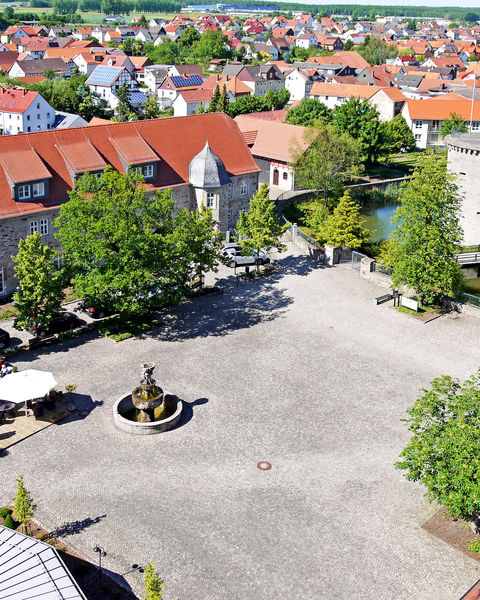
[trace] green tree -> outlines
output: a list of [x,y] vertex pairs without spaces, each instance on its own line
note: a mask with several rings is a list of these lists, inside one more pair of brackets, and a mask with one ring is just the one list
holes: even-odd
[[276,96],[277,100],[276,103],[274,107],[276,110],[284,108],[289,101],[290,99],[290,91],[285,88],[281,88],[276,92]]
[[286,121],[291,124],[298,125],[309,126],[314,125],[317,120],[322,120],[328,123],[331,119],[332,114],[326,105],[314,98],[305,98],[295,107],[289,110],[287,114]]
[[473,23],[478,23],[476,22],[480,21],[480,14],[473,12],[467,12],[464,16],[465,21]]
[[193,56],[198,60],[208,61],[212,59],[216,59],[229,58],[231,55],[231,50],[228,39],[223,33],[222,31],[214,30],[206,30],[200,37],[200,39],[193,44],[192,49]]
[[155,119],[161,117],[161,112],[156,95],[149,95],[144,105],[144,119]]
[[64,15],[71,14],[75,13],[78,8],[78,0],[53,0],[52,4],[54,13]]
[[15,275],[19,283],[20,290],[13,295],[18,315],[15,319],[14,328],[28,330],[42,322],[47,322],[61,310],[61,302],[64,296],[62,290],[62,280],[61,275],[56,266],[56,252],[50,247],[42,243],[42,237],[38,231],[24,239],[20,240],[18,254],[12,258],[15,264]]
[[406,478],[410,481],[420,482],[426,489],[426,496],[430,501],[446,506],[451,517],[475,520],[480,513],[480,461],[478,455],[478,440],[480,436],[480,370],[463,383],[457,379],[443,375],[432,380],[430,389],[423,389],[422,394],[407,411],[409,417],[405,420],[412,435],[410,441],[400,454],[401,460],[396,463],[396,467],[405,471]]
[[145,567],[144,576],[144,587],[146,594],[144,597],[144,600],[162,600],[163,594],[163,588],[164,582],[156,571],[153,563],[149,562]]
[[26,533],[29,531],[29,521],[33,519],[36,508],[37,508],[33,501],[29,491],[25,487],[23,481],[23,475],[19,475],[17,479],[17,491],[15,497],[12,499],[14,503],[14,511],[16,520],[21,523],[23,532]]
[[398,114],[390,121],[385,122],[381,124],[383,130],[381,136],[383,139],[383,144],[385,153],[389,153],[410,152],[414,150],[416,146],[416,142],[415,137],[408,125],[404,117],[400,114]]
[[344,45],[344,49],[345,51],[349,51],[353,50],[355,46],[353,41],[350,39],[349,39],[345,41]]
[[147,194],[142,177],[133,172],[126,174],[116,172],[107,166],[100,180],[87,174],[78,181],[75,189],[69,192],[70,200],[62,205],[56,223],[62,246],[65,264],[74,288],[79,295],[90,301],[94,300],[106,308],[122,313],[135,313],[149,308],[152,303],[150,292],[156,292],[161,281],[161,295],[165,294],[165,301],[177,300],[189,290],[189,283],[198,271],[198,266],[204,260],[204,256],[195,258],[195,240],[184,233],[193,231],[197,239],[202,231],[202,239],[215,239],[215,229],[212,221],[201,214],[193,224],[189,211],[176,211],[170,190]]
[[364,59],[372,65],[377,65],[384,64],[388,58],[393,58],[397,56],[397,50],[395,46],[388,44],[377,35],[372,35],[374,36],[367,35],[363,44],[359,46],[358,50]]
[[144,46],[144,51],[153,64],[176,64],[179,56],[179,48],[176,43],[169,39],[161,41],[163,42],[154,47],[152,43],[146,43]]
[[128,89],[126,83],[122,83],[117,90],[116,95],[119,101],[116,108],[116,112],[118,116],[118,120],[125,121],[137,118],[136,117],[136,114],[130,101]]
[[459,289],[462,279],[460,268],[453,255],[459,252],[463,234],[459,221],[459,215],[461,200],[453,176],[446,170],[446,159],[439,159],[433,155],[426,155],[420,159],[419,164],[410,181],[402,190],[400,198],[401,203],[391,222],[398,225],[392,236],[398,244],[398,258],[392,278],[395,286],[405,285],[415,290],[420,300],[425,303],[433,303],[443,295],[448,294]]
[[308,189],[314,189],[317,193],[317,198],[322,200],[328,209],[330,200],[339,196],[343,191],[344,182],[357,178],[361,172],[361,150],[358,142],[346,133],[341,133],[333,126],[320,121],[314,126],[307,128],[304,134],[304,144],[293,143],[291,150],[292,162],[294,166],[296,182],[299,188]]
[[[239,236],[239,243],[246,255],[254,251],[258,259],[261,250],[267,252],[274,247],[280,251],[284,245],[278,240],[283,231],[283,227],[281,226],[276,212],[274,203],[269,199],[269,189],[267,184],[262,184],[259,189],[250,200],[249,210],[245,212],[240,212],[240,217],[236,225],[236,230]],[[257,271],[259,267],[259,263],[257,259]]]
[[228,108],[228,115],[233,118],[239,114],[243,114],[264,111],[264,105],[263,100],[261,97],[249,95],[238,97],[234,102],[229,103]]
[[229,101],[226,86],[224,83],[222,93],[218,101],[217,106],[217,112],[223,112],[227,113],[228,109]]
[[355,97],[352,98],[338,106],[334,109],[332,121],[338,128],[341,132],[347,133],[359,141],[364,159],[366,163],[373,163],[382,151],[382,141],[381,137],[382,129],[377,109],[366,100]]
[[442,123],[440,132],[442,139],[453,132],[466,132],[468,131],[466,123],[462,116],[454,112],[452,112]]
[[208,111],[209,113],[213,113],[218,111],[218,104],[221,96],[219,86],[217,85],[214,90],[211,100],[209,104]]
[[200,39],[200,35],[198,31],[192,26],[190,26],[185,29],[176,42],[181,50],[187,49],[191,48],[194,44],[196,42]]
[[348,192],[345,192],[332,214],[328,216],[323,225],[319,229],[320,236],[325,243],[335,246],[344,246],[357,249],[367,242],[370,236],[370,232],[364,226],[365,222],[360,213],[360,207],[350,196]]
[[194,278],[203,281],[204,274],[210,271],[217,272],[220,259],[220,248],[222,244],[222,236],[212,215],[212,211],[203,206],[198,211],[194,212],[184,209],[180,214],[182,227],[177,227],[174,232],[175,247],[182,257],[182,264],[188,269],[184,279],[189,281]]

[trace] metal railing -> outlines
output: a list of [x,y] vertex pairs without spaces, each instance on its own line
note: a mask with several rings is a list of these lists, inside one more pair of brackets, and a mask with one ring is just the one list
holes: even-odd
[[465,293],[464,296],[467,303],[471,304],[480,308],[480,297],[471,294]]
[[372,271],[384,274],[390,276],[393,274],[394,270],[392,267],[389,267],[378,262],[374,262],[372,265]]
[[456,261],[460,264],[475,264],[480,263],[480,252],[464,252],[466,253],[455,254],[454,257]]

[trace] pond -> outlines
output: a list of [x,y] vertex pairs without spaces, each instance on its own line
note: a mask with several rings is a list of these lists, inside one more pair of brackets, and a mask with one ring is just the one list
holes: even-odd
[[366,227],[372,232],[371,241],[376,242],[385,239],[390,239],[391,236],[395,227],[391,224],[391,220],[398,205],[398,203],[389,204],[387,203],[367,203],[363,204],[360,211],[365,220]]

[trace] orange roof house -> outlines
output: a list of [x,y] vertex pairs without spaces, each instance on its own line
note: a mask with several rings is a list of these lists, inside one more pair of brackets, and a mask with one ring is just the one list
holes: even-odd
[[[259,170],[234,121],[223,113],[151,120],[128,123],[111,123],[88,127],[67,129],[61,132],[52,130],[13,136],[0,136],[0,219],[13,216],[34,213],[57,207],[68,200],[67,192],[75,185],[71,173],[89,169],[100,170],[107,163],[120,172],[126,172],[130,165],[145,162],[146,158],[157,165],[156,174],[148,183],[148,189],[160,189],[189,184],[189,163],[204,148],[207,141],[213,152],[223,160],[227,173],[233,176],[255,173]],[[34,201],[16,202],[12,194],[12,186],[25,182],[43,179],[50,181],[48,197]],[[186,139],[189,143],[178,143]]]

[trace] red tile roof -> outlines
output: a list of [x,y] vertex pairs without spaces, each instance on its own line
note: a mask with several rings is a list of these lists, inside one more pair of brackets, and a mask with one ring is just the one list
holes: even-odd
[[23,88],[6,88],[0,87],[0,111],[5,112],[9,112],[23,114],[29,107],[39,94],[38,92],[29,91]]
[[[21,135],[0,137],[0,218],[32,213],[60,205],[68,199],[67,193],[72,187],[71,176],[67,167],[67,150],[71,162],[78,168],[83,164],[91,164],[92,157],[91,148],[118,171],[125,172],[125,159],[122,164],[120,153],[134,164],[141,160],[147,161],[159,158],[157,174],[149,187],[159,189],[189,183],[188,166],[193,157],[203,149],[207,140],[212,149],[223,161],[227,171],[233,175],[239,175],[259,172],[258,168],[234,121],[223,113],[140,121],[133,123],[111,123],[65,130],[61,132],[51,130]],[[7,178],[7,171],[16,182],[51,177],[49,198],[35,202],[14,202]],[[80,147],[76,145],[80,137],[88,143],[89,150],[83,155]]]

